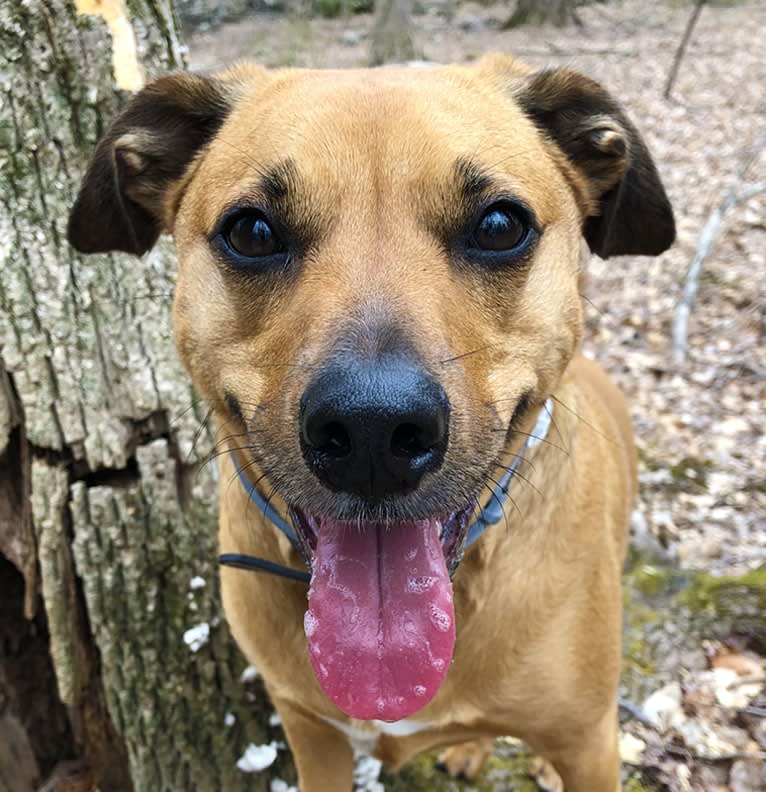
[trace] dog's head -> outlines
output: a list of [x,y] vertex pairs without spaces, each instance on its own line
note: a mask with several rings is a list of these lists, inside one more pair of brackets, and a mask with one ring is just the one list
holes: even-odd
[[[314,583],[307,627],[317,677],[337,703],[358,717],[398,718],[422,706],[438,690],[439,662],[454,634],[446,566],[459,551],[465,525],[492,472],[508,461],[508,451],[555,386],[581,339],[581,240],[600,256],[660,253],[674,241],[672,211],[643,140],[612,98],[597,83],[569,70],[533,72],[508,58],[494,57],[466,67],[318,72],[237,67],[213,79],[180,74],[160,78],[135,97],[105,135],[94,155],[69,223],[70,242],[84,252],[123,250],[142,255],[165,229],[175,236],[180,265],[174,308],[175,342],[196,386],[223,420],[247,433],[250,459],[288,503],[313,560]],[[317,655],[350,647],[311,637],[319,620],[342,632],[350,616],[341,589],[361,600],[372,575],[405,592],[359,633],[372,647],[382,629],[400,633],[400,646],[426,642],[433,673],[381,682],[349,703],[332,680],[323,680]],[[356,603],[362,620],[372,605]]]

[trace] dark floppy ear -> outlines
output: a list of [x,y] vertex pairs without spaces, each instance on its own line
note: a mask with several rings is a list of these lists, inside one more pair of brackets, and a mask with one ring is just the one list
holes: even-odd
[[599,84],[576,72],[564,68],[534,73],[527,78],[517,94],[521,107],[541,131],[554,141],[572,164],[586,178],[590,208],[584,221],[583,234],[591,250],[603,258],[623,254],[657,255],[668,248],[675,239],[675,226],[672,209],[654,164],[642,138],[616,102]]
[[68,238],[71,245],[85,254],[118,250],[141,255],[152,247],[163,229],[164,199],[171,184],[180,178],[196,154],[213,136],[225,119],[228,109],[223,87],[218,81],[190,74],[174,73],[157,79],[132,98],[98,144],[92,157],[69,219]]

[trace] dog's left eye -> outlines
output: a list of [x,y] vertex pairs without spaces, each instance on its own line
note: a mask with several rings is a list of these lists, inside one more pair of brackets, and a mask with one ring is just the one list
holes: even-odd
[[485,211],[478,223],[471,238],[473,245],[481,250],[497,252],[509,252],[520,246],[527,239],[530,229],[529,223],[511,208],[503,206],[494,206]]
[[230,250],[240,257],[247,259],[254,259],[268,257],[285,252],[285,247],[280,239],[268,221],[261,212],[247,211],[237,215],[228,222],[221,233],[222,239]]

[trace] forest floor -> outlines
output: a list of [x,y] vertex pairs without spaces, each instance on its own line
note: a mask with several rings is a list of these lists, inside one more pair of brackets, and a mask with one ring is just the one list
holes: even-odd
[[[704,268],[689,324],[688,358],[682,365],[672,361],[671,330],[675,306],[706,219],[734,184],[739,163],[766,128],[766,3],[703,7],[670,100],[662,99],[664,84],[689,14],[689,4],[651,2],[589,5],[578,9],[582,27],[501,29],[511,6],[465,2],[455,6],[426,3],[414,19],[416,43],[422,58],[439,62],[472,60],[491,50],[512,53],[537,67],[571,66],[597,79],[623,103],[647,140],[675,209],[679,236],[673,248],[658,258],[592,259],[586,294],[586,353],[600,361],[629,396],[639,445],[641,483],[626,590],[623,752],[627,790],[766,791],[766,694],[763,689],[766,646],[766,438],[763,415],[766,397],[766,192],[735,205],[726,215]],[[276,11],[250,14],[236,22],[188,36],[190,63],[194,69],[212,71],[244,57],[272,66],[365,66],[373,17],[361,14],[339,19],[298,19]],[[433,756],[418,762],[398,777],[383,775],[388,790],[533,790],[523,747],[501,739],[490,763],[474,786],[446,780],[433,770]],[[766,180],[766,150],[761,150],[742,180],[741,190]]]

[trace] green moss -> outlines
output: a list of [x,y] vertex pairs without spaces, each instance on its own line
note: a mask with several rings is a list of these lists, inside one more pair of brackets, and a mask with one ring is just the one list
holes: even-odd
[[312,6],[315,13],[324,18],[333,18],[360,13],[370,13],[373,9],[373,4],[372,0],[313,0]]
[[435,759],[433,755],[425,754],[417,757],[406,765],[399,773],[394,774],[384,771],[381,776],[385,789],[389,792],[427,792],[431,790],[435,792],[443,792],[450,789],[450,781],[448,776],[435,769]]
[[623,785],[623,792],[654,792],[655,787],[646,786],[642,780],[640,771],[636,771],[631,773],[625,781]]
[[639,444],[636,449],[638,459],[649,471],[654,472],[664,467],[664,465],[657,459],[649,455],[649,454],[643,446]]
[[707,489],[707,476],[712,466],[711,460],[701,460],[691,457],[685,457],[675,464],[670,466],[669,470],[675,482],[683,489]]
[[418,757],[409,763],[397,774],[383,771],[381,777],[386,792],[460,792],[464,790],[474,792],[494,792],[499,789],[512,789],[516,792],[538,792],[538,788],[528,774],[529,753],[515,746],[508,750],[509,746],[500,741],[495,743],[494,752],[486,761],[478,778],[470,783],[454,779],[436,767],[437,757],[433,754],[426,754]]
[[766,650],[766,566],[740,576],[717,577],[705,572],[689,571],[647,560],[646,556],[634,555],[631,567],[624,577],[624,610],[622,687],[631,699],[640,700],[651,691],[655,679],[664,678],[675,670],[671,664],[677,661],[679,636],[683,636],[684,647],[697,648],[702,638],[725,638],[733,634],[746,635],[754,651]]
[[688,608],[693,614],[712,615],[729,620],[745,619],[758,621],[766,630],[766,565],[739,576],[717,577],[707,573],[696,573],[689,579],[689,585],[676,596],[676,603],[680,606]]
[[630,581],[632,588],[637,590],[646,597],[657,597],[667,590],[670,576],[670,571],[667,567],[663,567],[653,564],[644,563],[637,565],[630,574]]

